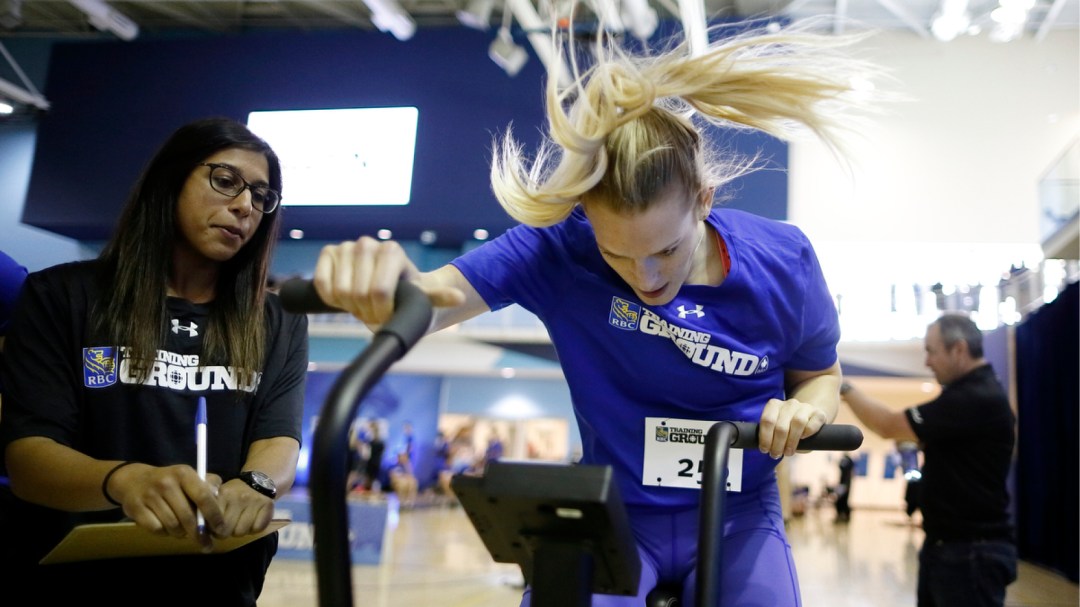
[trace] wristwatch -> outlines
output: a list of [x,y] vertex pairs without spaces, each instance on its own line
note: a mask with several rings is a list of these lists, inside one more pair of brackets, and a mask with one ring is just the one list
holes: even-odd
[[256,470],[241,472],[238,478],[246,483],[253,489],[263,495],[272,499],[276,498],[277,492],[276,485],[271,477],[264,473]]

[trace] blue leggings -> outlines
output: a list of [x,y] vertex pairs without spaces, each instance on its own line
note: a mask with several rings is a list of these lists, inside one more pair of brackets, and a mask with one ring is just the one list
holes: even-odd
[[[799,585],[789,545],[786,538],[778,490],[775,483],[768,483],[758,491],[751,493],[727,493],[724,505],[725,514],[721,569],[717,580],[720,607],[801,607]],[[659,582],[682,585],[682,605],[694,607],[699,517],[698,509],[662,514],[650,513],[650,509],[627,507],[642,566],[640,583],[637,597],[593,594],[591,607],[642,607],[648,594]],[[530,589],[526,588],[520,607],[530,607]]]

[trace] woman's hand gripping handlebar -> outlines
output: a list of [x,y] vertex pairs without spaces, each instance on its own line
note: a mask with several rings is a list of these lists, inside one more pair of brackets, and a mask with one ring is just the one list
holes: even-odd
[[[820,428],[818,432],[810,436],[802,438],[798,444],[798,451],[825,450],[848,451],[857,449],[862,445],[863,435],[860,429],[854,425],[836,424],[826,424]],[[737,422],[727,421],[717,423],[730,424],[734,430],[730,445],[731,448],[748,449],[758,448],[758,424],[754,422]]]
[[[404,350],[408,350],[424,336],[429,326],[433,312],[429,297],[415,284],[403,280],[398,283],[394,298],[395,304],[394,313],[390,320],[380,327],[375,333],[393,335],[400,339]],[[320,297],[312,281],[303,279],[289,279],[282,284],[279,295],[286,310],[295,313],[334,313],[343,311],[325,303]]]

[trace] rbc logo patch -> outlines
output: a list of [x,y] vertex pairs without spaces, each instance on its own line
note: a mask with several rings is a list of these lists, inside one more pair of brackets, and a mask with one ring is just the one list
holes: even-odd
[[668,428],[665,426],[657,426],[656,431],[655,442],[668,442],[670,433]]
[[639,305],[633,303],[618,297],[613,297],[609,317],[609,324],[619,329],[631,331],[637,330],[641,312]]
[[110,386],[116,383],[117,379],[116,372],[116,356],[114,347],[92,347],[83,349],[84,382],[84,386],[90,388],[100,388]]

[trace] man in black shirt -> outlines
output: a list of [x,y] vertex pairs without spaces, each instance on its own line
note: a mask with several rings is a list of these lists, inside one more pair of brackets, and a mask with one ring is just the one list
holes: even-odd
[[920,500],[926,537],[920,553],[918,607],[973,606],[1004,606],[1006,587],[1016,579],[1017,553],[1008,514],[1009,497],[1006,484],[1015,442],[1015,418],[1007,397],[990,364],[983,358],[982,335],[973,321],[962,315],[947,313],[929,326],[925,337],[926,363],[944,389],[936,399],[898,412],[845,382],[841,389],[842,397],[862,423],[881,437],[920,442],[924,453]]
[[853,477],[854,462],[850,456],[845,453],[841,458],[839,464],[840,476],[836,491],[836,503],[835,503],[837,515],[836,522],[847,522],[850,520],[851,510],[849,501]]

